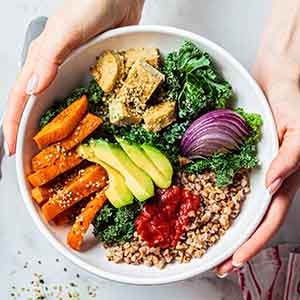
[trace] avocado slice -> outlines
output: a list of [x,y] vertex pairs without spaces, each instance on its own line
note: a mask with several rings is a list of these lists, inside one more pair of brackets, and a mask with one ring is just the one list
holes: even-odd
[[96,156],[99,160],[103,161],[118,171],[122,174],[125,180],[127,186],[134,196],[141,202],[146,200],[150,198],[154,195],[154,186],[152,181],[150,177],[142,170],[137,166],[135,164],[121,148],[119,145],[112,144],[107,142],[103,140],[95,140],[90,142],[90,146],[93,150]]
[[109,185],[106,191],[105,190],[105,194],[111,203],[114,207],[119,208],[123,206],[128,205],[133,203],[134,196],[133,195],[127,186],[124,178],[120,173],[110,166],[102,161],[99,163],[104,167],[108,174],[109,180]]
[[105,194],[112,205],[117,208],[133,203],[134,196],[133,195],[126,185],[124,177],[117,171],[104,162],[98,159],[95,155],[94,151],[90,146],[86,144],[82,144],[77,148],[77,152],[78,152],[80,156],[88,160],[96,163],[102,166],[106,171],[108,175],[109,180],[109,184],[107,189],[105,190]]
[[142,144],[141,147],[149,158],[157,168],[164,176],[164,177],[168,179],[168,180],[171,185],[173,173],[173,169],[171,164],[167,157],[159,150],[156,148],[150,145],[146,144]]
[[116,139],[123,149],[134,163],[139,167],[145,171],[152,179],[156,185],[160,188],[168,188],[171,184],[170,177],[166,176],[160,171],[146,154],[144,150],[137,144],[131,144],[126,141],[125,140],[120,138],[116,138]]

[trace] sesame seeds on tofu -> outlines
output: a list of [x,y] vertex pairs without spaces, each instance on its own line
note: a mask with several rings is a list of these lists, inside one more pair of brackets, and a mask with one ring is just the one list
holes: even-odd
[[154,132],[157,132],[166,127],[172,123],[176,120],[176,103],[173,101],[165,101],[146,110],[143,116],[144,121],[145,125],[144,126],[146,130]]
[[132,66],[138,59],[142,59],[152,66],[158,69],[160,61],[160,57],[159,50],[156,48],[131,48],[126,50],[124,54],[125,56],[125,67],[128,71]]
[[135,63],[130,70],[124,84],[126,91],[130,93],[130,97],[136,95],[141,103],[146,103],[156,89],[161,83],[165,78],[163,74],[142,59],[138,59]]
[[110,123],[120,125],[136,124],[141,122],[143,113],[146,107],[146,103],[154,92],[164,79],[164,75],[145,61],[138,59],[130,70],[126,79],[118,92],[109,105],[109,109]]

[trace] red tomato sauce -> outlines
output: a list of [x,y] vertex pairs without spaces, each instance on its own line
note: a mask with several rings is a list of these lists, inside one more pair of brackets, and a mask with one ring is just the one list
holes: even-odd
[[150,247],[157,247],[164,248],[175,247],[189,222],[190,218],[188,212],[197,211],[200,205],[200,198],[189,191],[176,186],[173,186],[165,190],[160,191],[155,197],[146,204],[135,222],[137,232],[139,233],[143,240],[145,240]]

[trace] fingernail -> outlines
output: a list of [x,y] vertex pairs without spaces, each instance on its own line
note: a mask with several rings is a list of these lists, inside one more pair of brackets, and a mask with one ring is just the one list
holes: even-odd
[[228,275],[228,273],[224,273],[220,274],[221,273],[216,272],[216,276],[221,279],[227,277]]
[[26,90],[26,94],[29,95],[33,95],[35,92],[38,85],[38,81],[39,81],[37,74],[33,74],[29,80],[27,84]]
[[234,267],[238,269],[241,269],[239,268],[243,267],[244,263],[240,262],[236,262],[232,261],[233,268]]
[[7,143],[6,142],[5,140],[4,142],[4,146],[3,146],[4,148],[4,152],[6,156],[10,156],[10,151]]
[[271,196],[273,196],[278,190],[282,184],[282,179],[280,178],[278,178],[270,184],[268,188],[268,190]]

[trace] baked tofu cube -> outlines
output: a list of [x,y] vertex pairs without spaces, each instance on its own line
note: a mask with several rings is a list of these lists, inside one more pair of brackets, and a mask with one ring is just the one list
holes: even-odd
[[141,122],[146,105],[146,103],[159,85],[164,79],[164,75],[149,64],[142,60],[137,60],[131,68],[125,81],[109,105],[109,110],[110,122],[117,125],[123,125],[136,124]]
[[144,120],[144,126],[146,130],[154,132],[157,132],[161,130],[169,125],[176,120],[176,103],[173,101],[166,101],[154,106],[153,106],[146,110],[143,116]]
[[121,56],[117,53],[112,51],[105,51],[98,59],[95,65],[91,69],[91,73],[95,80],[105,93],[108,93],[112,91],[115,85],[122,73],[124,68],[123,63]]
[[149,64],[143,60],[137,60],[130,70],[124,84],[121,88],[119,93],[122,98],[126,94],[129,102],[133,102],[138,101],[142,104],[145,104],[149,99],[153,93],[161,83],[164,79],[164,75],[156,69]]
[[125,102],[120,98],[113,98],[109,105],[109,115],[110,123],[117,125],[127,125],[140,123],[142,118],[138,115],[133,113]]
[[159,51],[157,48],[132,48],[125,51],[125,58],[126,64],[125,62],[125,67],[127,70],[131,68],[134,63],[139,59],[141,59],[145,61],[151,65],[156,68],[158,68],[160,60],[160,56]]

